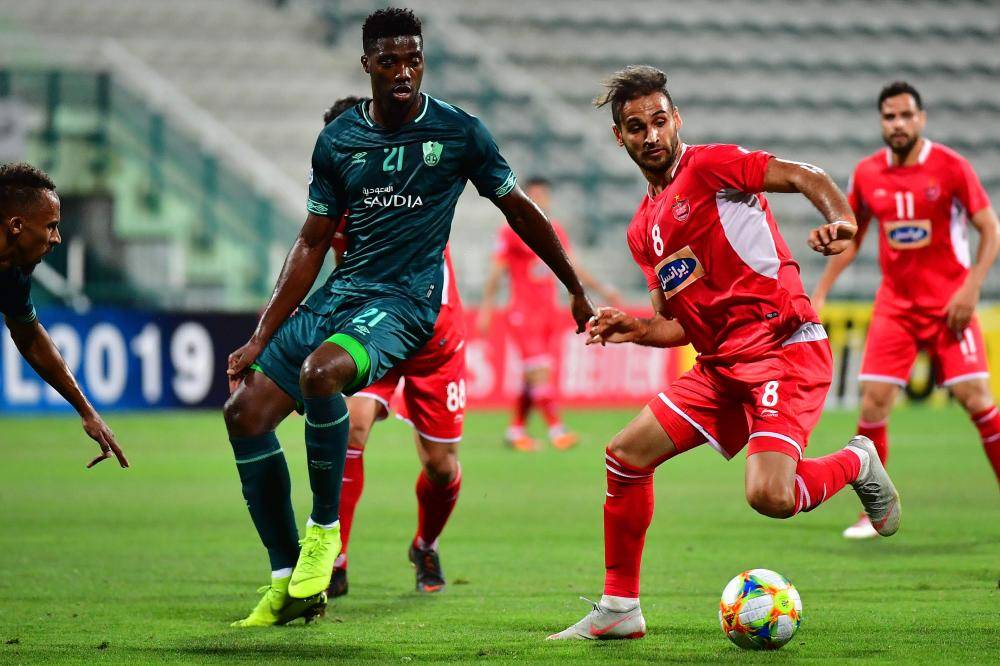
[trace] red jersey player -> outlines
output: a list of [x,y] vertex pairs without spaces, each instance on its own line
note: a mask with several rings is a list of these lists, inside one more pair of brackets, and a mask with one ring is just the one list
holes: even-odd
[[[341,552],[335,563],[328,594],[332,597],[347,595],[347,551],[354,515],[364,484],[363,452],[374,422],[387,418],[391,399],[402,381],[402,399],[398,416],[413,427],[422,468],[417,480],[418,526],[407,555],[416,569],[416,590],[423,592],[439,592],[445,584],[438,553],[438,539],[456,503],[461,483],[461,470],[457,456],[457,446],[462,436],[465,407],[465,340],[464,317],[449,251],[446,247],[444,258],[444,287],[441,306],[431,340],[413,356],[399,364],[379,381],[347,398],[350,426],[339,513],[342,543]],[[335,103],[323,117],[327,123],[362,100],[349,96]],[[350,239],[343,220],[332,242],[338,259],[349,249]]]
[[[507,225],[503,225],[498,235],[492,268],[485,283],[478,321],[479,332],[484,333],[489,329],[495,296],[501,277],[506,273],[510,279],[510,299],[506,314],[511,337],[520,356],[524,372],[524,382],[505,436],[507,444],[520,451],[536,451],[539,444],[525,432],[525,423],[532,407],[537,407],[546,421],[550,440],[556,449],[568,449],[577,442],[577,436],[564,428],[556,402],[557,392],[552,383],[553,356],[557,351],[559,328],[556,314],[561,308],[558,300],[555,277],[549,269]],[[536,177],[527,181],[525,191],[547,215],[551,196],[549,180]],[[598,293],[610,303],[617,304],[619,296],[615,290],[598,282],[570,255],[570,259],[583,284]],[[564,248],[570,253],[569,240],[561,225],[554,219],[549,219]]]
[[628,342],[664,348],[690,342],[699,353],[695,367],[654,398],[611,442],[606,452],[607,486],[604,514],[606,571],[604,596],[583,619],[550,639],[639,638],[647,629],[639,604],[639,572],[644,540],[653,512],[653,474],[658,464],[706,442],[728,459],[747,446],[746,498],[755,511],[780,519],[815,508],[850,483],[881,533],[888,535],[897,531],[900,511],[897,494],[870,440],[856,435],[841,451],[819,458],[803,458],[810,433],[820,416],[832,377],[832,356],[825,332],[804,291],[797,266],[779,232],[763,192],[801,192],[819,211],[827,222],[810,233],[809,245],[825,255],[842,253],[857,229],[846,198],[820,168],[729,145],[684,145],[678,136],[682,120],[667,91],[665,73],[648,66],[630,66],[609,80],[607,93],[596,104],[611,104],[614,135],[649,181],[649,188],[630,225],[627,244],[647,279],[655,315],[642,320],[605,307],[592,320],[588,344]]
[[[905,386],[919,348],[927,349],[933,359],[938,383],[946,387],[969,414],[980,435],[989,460],[1000,479],[1000,416],[989,387],[985,347],[975,310],[982,284],[1000,248],[997,216],[973,169],[966,160],[952,150],[922,137],[926,119],[919,93],[906,82],[895,82],[882,89],[878,101],[883,139],[888,146],[858,163],[847,195],[859,223],[859,232],[850,248],[830,262],[817,287],[814,302],[820,307],[838,276],[853,259],[872,218],[877,221],[882,282],[877,293],[859,378],[862,392],[858,432],[873,439],[884,464],[888,452],[887,419],[900,387]],[[865,538],[877,536],[866,515],[844,532],[847,538]],[[967,232],[968,221],[981,235],[975,263],[971,261]]]

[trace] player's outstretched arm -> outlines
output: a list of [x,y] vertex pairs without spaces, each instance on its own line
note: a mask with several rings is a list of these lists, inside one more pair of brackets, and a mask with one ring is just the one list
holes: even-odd
[[808,243],[813,250],[825,255],[835,255],[844,252],[849,246],[857,231],[857,224],[847,198],[828,175],[821,169],[809,164],[773,158],[768,163],[764,179],[764,192],[800,192],[814,205],[827,222],[812,231]]
[[584,286],[588,289],[600,295],[600,297],[610,304],[617,307],[621,306],[621,295],[615,288],[608,284],[603,283],[597,279],[581,264],[573,253],[568,253],[571,263]]
[[326,216],[309,214],[285,261],[274,290],[249,341],[229,356],[227,373],[232,381],[244,374],[260,353],[264,346],[280,325],[292,312],[306,295],[320,272],[337,226],[337,220]]
[[842,253],[831,257],[811,297],[812,304],[817,311],[822,310],[826,299],[838,278],[856,257],[871,219],[870,213],[862,212],[857,214],[858,230],[852,241]]
[[85,432],[100,446],[101,454],[90,461],[87,468],[113,456],[117,459],[122,468],[130,467],[127,458],[118,445],[113,433],[84,395],[65,361],[45,329],[37,319],[26,323],[7,318],[7,324],[16,347],[25,359],[40,376],[73,406],[81,418]]
[[577,333],[585,331],[588,322],[594,315],[594,309],[555,232],[542,211],[519,187],[515,186],[509,193],[493,201],[504,215],[509,225],[537,256],[543,260],[566,287],[571,296],[571,310],[577,325]]
[[956,291],[946,307],[945,313],[947,326],[958,335],[969,325],[979,300],[981,287],[987,276],[990,268],[995,261],[1000,250],[1000,222],[993,207],[988,207],[974,214],[970,221],[980,234],[976,263],[971,267],[963,285]]
[[666,300],[661,290],[658,289],[650,292],[655,314],[650,318],[641,318],[630,315],[615,308],[601,307],[591,320],[586,344],[631,343],[640,345],[665,348],[686,345],[688,341],[685,331],[679,323],[665,315],[666,307]]

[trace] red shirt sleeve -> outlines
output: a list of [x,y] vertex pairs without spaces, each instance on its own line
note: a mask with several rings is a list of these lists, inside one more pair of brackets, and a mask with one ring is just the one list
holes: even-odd
[[708,186],[713,190],[732,189],[748,193],[758,193],[764,191],[764,178],[767,166],[773,155],[763,151],[750,151],[737,145],[727,144],[711,144],[700,148],[696,154],[692,156],[692,162]]
[[627,242],[634,260],[642,271],[646,279],[648,291],[652,291],[660,286],[659,280],[649,259],[645,236],[642,225],[633,222],[629,227],[627,233]]
[[958,162],[957,177],[958,181],[956,193],[960,201],[971,216],[990,206],[990,200],[977,175],[971,165],[966,159],[959,157]]

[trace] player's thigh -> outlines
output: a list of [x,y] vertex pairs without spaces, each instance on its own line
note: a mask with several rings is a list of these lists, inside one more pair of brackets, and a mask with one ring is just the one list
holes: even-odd
[[609,452],[619,460],[632,467],[641,468],[653,467],[661,462],[674,456],[678,449],[648,404],[619,432],[613,437],[608,447]]
[[427,475],[436,483],[446,483],[451,481],[459,474],[458,459],[458,442],[443,442],[431,439],[417,433],[415,435],[418,458]]
[[774,517],[787,517],[794,512],[794,487],[795,471],[799,460],[783,452],[770,450],[758,452],[748,457],[745,472],[745,490],[748,503],[758,512]]
[[860,383],[869,381],[895,384],[899,386],[905,386],[920,347],[919,331],[916,330],[919,322],[900,313],[886,313],[876,308],[867,333],[866,342],[859,379]]
[[[957,334],[949,330],[943,320],[929,350],[938,374],[937,378],[938,383],[952,390],[956,397],[961,402],[960,394],[975,400],[977,388],[986,384],[989,375],[984,341],[978,317],[974,316],[969,325],[961,333]],[[967,384],[963,389],[955,390],[958,384]]]
[[525,380],[528,385],[533,387],[547,385],[551,376],[551,367],[547,364],[537,365],[525,369]]
[[296,401],[264,374],[258,371],[250,371],[228,399],[224,407],[224,416],[229,434],[233,436],[244,437],[259,435],[274,430],[281,421],[296,408]]
[[331,338],[332,342],[342,345],[351,355],[357,365],[357,373],[353,381],[343,389],[345,393],[352,394],[379,380],[402,361],[418,352],[432,336],[437,312],[427,305],[399,297],[381,297],[354,300],[337,309],[333,314],[336,335]]
[[970,414],[978,414],[995,404],[988,378],[980,377],[962,381],[948,386],[949,390],[955,399]]
[[346,401],[349,412],[349,424],[348,446],[355,449],[364,449],[370,436],[371,430],[375,422],[385,418],[385,408],[381,403],[369,396],[356,393],[354,396],[347,397]]
[[253,366],[289,395],[300,410],[302,398],[300,384],[301,369],[305,360],[323,341],[331,332],[332,319],[326,314],[317,313],[304,306],[300,306],[280,327],[268,342]]
[[871,423],[877,423],[887,419],[902,387],[897,383],[869,380],[860,383],[861,396],[860,415],[861,420]]
[[427,368],[421,373],[407,375],[403,384],[400,417],[412,425],[418,436],[428,441],[451,445],[457,444],[462,438],[467,399],[465,375],[466,371],[464,349],[441,358],[437,365]]

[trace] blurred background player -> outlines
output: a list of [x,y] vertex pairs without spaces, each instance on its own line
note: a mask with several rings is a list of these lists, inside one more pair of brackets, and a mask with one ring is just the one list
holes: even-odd
[[31,274],[44,257],[62,242],[59,230],[61,204],[53,182],[45,172],[24,162],[0,165],[0,305],[0,309],[18,351],[44,381],[54,388],[80,415],[85,433],[99,445],[102,453],[87,463],[87,469],[114,455],[122,468],[128,468],[128,461],[118,445],[113,433],[82,392],[70,369],[37,316],[31,297]]
[[[412,357],[404,361],[378,381],[347,398],[350,427],[340,506],[342,548],[335,562],[328,595],[334,598],[348,593],[347,552],[355,512],[364,488],[363,453],[374,423],[387,417],[394,394],[402,382],[399,417],[414,428],[418,454],[422,467],[416,483],[418,522],[416,533],[409,547],[408,556],[415,569],[417,591],[438,592],[446,585],[438,553],[438,539],[457,501],[461,483],[461,470],[457,456],[457,444],[461,440],[465,411],[465,337],[463,312],[450,254],[447,246],[444,257],[445,288],[432,339]],[[369,100],[356,97],[346,97],[336,102],[324,115],[326,125],[345,111]],[[333,246],[338,264],[350,245],[345,214],[334,237]]]
[[604,513],[606,578],[603,598],[583,619],[549,639],[641,638],[647,629],[639,603],[639,573],[645,537],[653,515],[653,475],[659,464],[707,442],[728,460],[746,448],[745,497],[757,512],[777,519],[813,510],[850,483],[881,534],[890,535],[897,531],[900,514],[898,496],[870,440],[857,435],[837,452],[817,458],[803,457],[811,433],[822,413],[833,374],[832,356],[826,332],[807,297],[796,265],[771,212],[765,192],[799,192],[823,215],[824,223],[810,233],[809,247],[824,255],[842,253],[857,230],[849,204],[830,177],[813,165],[776,159],[768,153],[725,144],[686,145],[680,140],[681,117],[666,88],[666,75],[651,66],[631,66],[613,75],[596,106],[611,105],[614,136],[646,177],[649,186],[627,232],[629,249],[645,276],[655,315],[643,320],[606,307],[591,323],[589,344],[630,342],[659,348],[691,343],[699,354],[695,366],[653,399],[611,442],[606,451],[607,485]]
[[[888,453],[887,420],[900,388],[906,386],[919,349],[927,350],[934,364],[937,382],[949,390],[969,415],[980,434],[987,457],[1000,481],[1000,416],[990,389],[985,344],[976,312],[980,290],[1000,248],[997,216],[972,166],[958,153],[923,136],[927,118],[919,92],[909,83],[898,81],[884,87],[878,98],[882,137],[887,147],[862,160],[855,169],[848,195],[859,224],[859,233],[846,251],[830,261],[815,290],[814,303],[820,309],[836,279],[855,257],[871,220],[877,220],[882,281],[876,297],[860,374],[861,402],[858,432],[872,439],[884,464]],[[878,535],[865,515],[843,532],[846,538],[870,538]],[[981,236],[975,261],[971,261],[967,225],[969,221]]]
[[[525,424],[532,408],[537,408],[545,419],[551,444],[558,449],[568,449],[578,442],[577,434],[566,431],[557,406],[558,391],[552,380],[553,356],[558,346],[559,322],[563,311],[558,299],[555,276],[508,225],[502,225],[498,233],[492,266],[484,286],[477,326],[481,334],[485,334],[489,328],[499,283],[503,276],[509,276],[510,296],[506,314],[508,330],[520,357],[524,374],[523,385],[514,407],[512,418],[505,435],[505,442],[517,450],[536,451],[539,444],[526,433]],[[578,275],[585,286],[599,294],[608,303],[619,304],[620,296],[616,290],[598,281],[582,267],[573,255],[568,237],[559,221],[550,216],[550,221],[567,251]],[[544,178],[535,177],[527,181],[524,191],[549,216],[551,209],[551,183]]]

